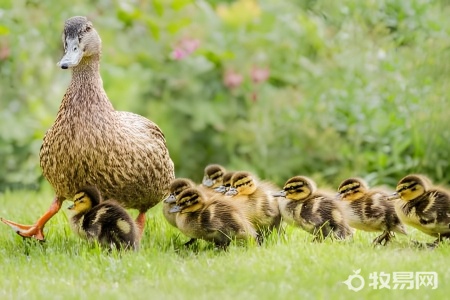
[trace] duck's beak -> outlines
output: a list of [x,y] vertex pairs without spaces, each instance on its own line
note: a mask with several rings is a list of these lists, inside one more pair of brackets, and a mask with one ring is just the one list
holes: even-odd
[[169,211],[169,213],[177,213],[181,211],[181,206],[176,205],[172,207],[171,207]]
[[286,192],[283,190],[282,190],[278,192],[273,194],[272,196],[275,197],[284,197],[286,196]]
[[79,42],[77,38],[71,39],[67,38],[66,40],[67,44],[64,55],[62,58],[57,64],[59,66],[63,69],[67,69],[71,67],[77,66],[81,60],[83,56],[83,52],[80,46]]
[[226,187],[222,185],[223,186],[220,186],[214,189],[216,192],[224,194],[222,193],[224,193],[228,190],[227,189]]
[[174,195],[172,194],[170,194],[164,201],[164,203],[170,204],[171,203],[175,203],[176,201],[176,199]]
[[204,185],[207,187],[209,187],[213,186],[214,182],[209,178],[204,177],[202,183]]
[[236,188],[232,187],[224,194],[227,196],[233,196],[237,194],[238,192]]

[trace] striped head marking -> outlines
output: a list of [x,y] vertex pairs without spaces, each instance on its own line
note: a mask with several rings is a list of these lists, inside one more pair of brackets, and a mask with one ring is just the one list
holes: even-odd
[[204,170],[204,176],[202,182],[203,185],[210,188],[215,188],[221,185],[223,181],[223,177],[226,171],[224,167],[220,165],[216,164],[212,164],[207,166]]
[[231,187],[237,190],[238,193],[242,195],[248,195],[254,193],[256,189],[256,183],[254,177],[248,172],[244,172],[240,171],[242,172],[237,172],[232,176],[231,181]]
[[368,187],[367,183],[363,180],[359,178],[350,178],[343,181],[338,188],[338,193],[342,200],[349,201],[356,201],[362,199],[364,195],[367,191]]
[[176,205],[171,212],[180,212],[182,213],[195,211],[200,209],[202,205],[201,205],[203,201],[203,196],[200,191],[195,188],[188,188],[179,194],[177,198]]
[[402,200],[406,201],[410,201],[415,199],[419,197],[425,193],[428,189],[430,184],[429,180],[420,175],[408,175],[399,181],[396,188],[396,192]]
[[302,176],[296,176],[289,179],[285,184],[283,188],[286,198],[292,200],[302,200],[306,198],[316,191],[316,183],[309,178]]

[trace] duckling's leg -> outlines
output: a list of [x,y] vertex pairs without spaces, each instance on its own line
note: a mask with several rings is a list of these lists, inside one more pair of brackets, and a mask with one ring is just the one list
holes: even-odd
[[379,244],[385,246],[391,239],[394,235],[392,232],[392,234],[388,231],[386,230],[379,236],[373,240],[373,244]]
[[44,241],[44,236],[43,229],[48,220],[54,216],[60,209],[64,199],[57,196],[55,198],[47,212],[39,218],[37,222],[33,225],[24,225],[20,224],[1,218],[1,221],[10,226],[15,232],[23,237],[32,237],[38,240]]
[[138,234],[139,240],[141,240],[145,226],[146,218],[145,212],[140,212],[138,216],[135,221],[138,227]]

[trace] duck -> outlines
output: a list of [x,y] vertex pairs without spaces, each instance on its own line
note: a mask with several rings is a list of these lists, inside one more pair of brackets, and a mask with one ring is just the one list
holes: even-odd
[[283,221],[287,223],[301,228],[314,236],[314,241],[322,241],[329,236],[339,240],[343,240],[352,237],[352,230],[344,217],[342,209],[337,201],[335,201],[332,195],[319,191],[316,184],[311,178],[301,175],[292,177],[286,181],[282,190],[273,195],[278,198],[279,206]]
[[226,172],[226,169],[222,166],[218,164],[210,164],[205,167],[204,171],[204,175],[202,181],[202,185],[207,188],[214,189],[222,185],[223,176]]
[[191,238],[203,240],[214,243],[217,248],[226,250],[232,240],[236,239],[243,240],[253,240],[258,242],[258,236],[255,229],[240,209],[230,201],[224,201],[218,198],[207,200],[205,194],[196,188],[186,188],[178,197],[176,201],[176,205],[171,208],[170,212],[176,214],[176,222],[177,226],[182,233]]
[[379,189],[370,189],[366,181],[361,178],[347,178],[338,186],[338,197],[341,201],[344,213],[349,225],[356,229],[371,232],[382,232],[382,234],[373,240],[373,244],[379,244],[386,245],[394,236],[394,232],[406,235],[407,233],[405,227],[397,215],[393,202],[389,200],[390,192]]
[[214,189],[215,191],[219,193],[224,194],[230,189],[231,185],[231,181],[232,177],[235,173],[235,171],[227,171],[223,176],[222,181],[222,185],[219,186]]
[[231,186],[225,195],[230,197],[230,200],[238,204],[257,230],[261,241],[262,241],[263,237],[273,231],[274,229],[279,230],[281,223],[281,217],[277,199],[276,199],[271,195],[277,189],[272,183],[265,181],[260,181],[252,173],[245,171],[236,171],[231,178]]
[[137,226],[134,221],[125,209],[114,199],[110,199],[103,201],[100,191],[94,186],[87,186],[80,189],[74,196],[73,204],[67,208],[73,213],[70,219],[70,224],[74,231],[78,235],[91,241],[96,240],[102,245],[110,249],[114,248],[119,249],[131,249],[138,250],[139,242],[137,235]]
[[436,246],[445,238],[450,239],[450,190],[440,187],[434,186],[432,182],[427,176],[420,174],[409,174],[401,179],[396,186],[396,191],[393,195],[395,209],[400,220],[407,225],[411,226],[429,235],[438,238],[430,246]]
[[166,197],[168,186],[175,177],[174,165],[170,157],[163,132],[154,122],[134,113],[115,110],[104,89],[100,73],[101,39],[91,21],[83,16],[74,16],[65,21],[62,39],[64,47],[64,55],[58,64],[63,69],[68,69],[72,71],[71,81],[63,98],[55,121],[45,134],[39,155],[42,172],[55,191],[55,198],[47,211],[32,225],[24,225],[2,218],[1,221],[8,225],[21,236],[44,240],[44,226],[60,209],[64,200],[71,199],[82,186],[96,185],[105,198],[115,198],[123,207],[138,210],[139,214],[136,220],[141,238],[144,229],[147,211]]

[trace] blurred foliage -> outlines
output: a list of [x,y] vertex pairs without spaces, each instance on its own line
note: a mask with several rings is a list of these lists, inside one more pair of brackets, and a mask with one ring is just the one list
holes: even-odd
[[37,187],[43,181],[39,166],[39,149],[45,131],[52,125],[71,73],[57,68],[56,63],[62,54],[60,37],[64,20],[73,15],[85,15],[92,20],[103,40],[102,75],[105,89],[117,109],[137,112],[155,121],[164,131],[177,174],[199,180],[207,163],[220,163],[230,169],[244,169],[256,172],[261,177],[283,184],[286,179],[297,174],[310,175],[319,182],[335,186],[347,176],[362,176],[372,184],[394,185],[406,173],[419,172],[427,174],[437,182],[450,184],[448,106],[450,63],[450,3],[446,1],[416,0],[341,0],[292,1],[262,0],[215,1],[171,0],[75,1],[0,0],[0,189],[19,187]]

